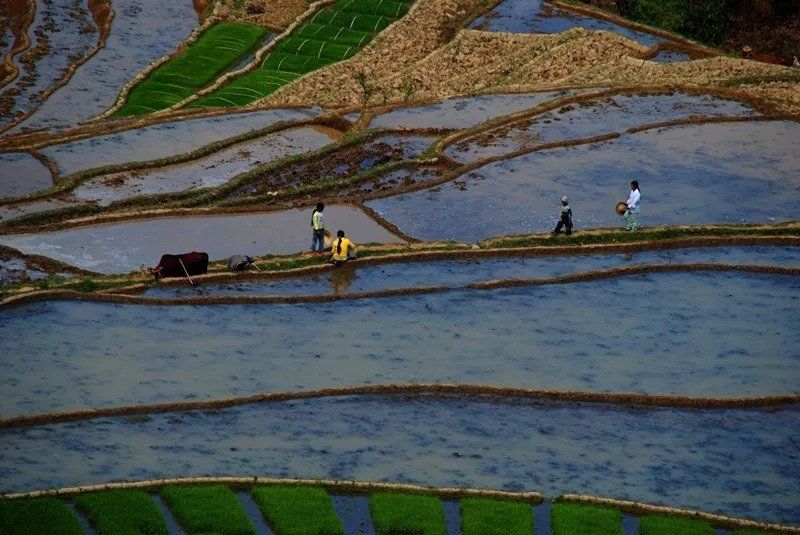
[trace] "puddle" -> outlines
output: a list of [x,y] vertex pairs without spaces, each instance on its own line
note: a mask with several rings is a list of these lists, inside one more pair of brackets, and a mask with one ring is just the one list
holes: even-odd
[[158,0],[114,0],[112,6],[115,14],[111,26],[111,30],[104,47],[94,56],[77,70],[68,84],[56,91],[36,113],[11,131],[16,132],[26,128],[35,129],[76,124],[97,115],[113,105],[123,86],[151,62],[174,51],[190,34],[198,21],[191,0],[165,2]]
[[340,495],[333,495],[332,499],[335,510],[343,525],[345,534],[356,535],[375,535],[375,529],[372,520],[369,505],[369,499],[367,496],[349,495]]
[[477,125],[489,119],[533,108],[545,102],[578,93],[576,91],[551,92],[516,94],[486,95],[481,96],[446,99],[440,103],[412,108],[401,108],[379,116],[371,121],[370,128],[443,128],[462,129]]
[[422,153],[436,140],[435,136],[403,136],[389,135],[376,138],[361,145],[340,150],[322,158],[307,163],[303,162],[268,173],[259,178],[258,182],[245,184],[233,193],[234,197],[263,194],[283,188],[342,178],[358,174],[391,162],[417,158]]
[[[13,247],[23,252],[39,254],[63,261],[74,266],[102,273],[120,273],[132,271],[143,265],[153,267],[164,253],[181,253],[194,250],[208,252],[211,259],[223,259],[235,254],[263,255],[292,253],[310,248],[311,235],[310,226],[311,209],[292,210],[240,215],[171,217],[129,221],[84,227],[50,233],[0,236],[0,243]],[[342,227],[355,243],[379,242],[384,243],[401,241],[358,209],[344,205],[331,205],[325,209],[326,226],[335,231]]]
[[147,161],[189,152],[200,147],[253,130],[267,127],[281,121],[305,119],[315,114],[309,111],[285,110],[268,110],[214,117],[171,122],[46,147],[40,150],[56,162],[62,175],[70,174],[85,169],[108,165],[139,161]]
[[148,418],[115,418],[1,431],[3,455],[0,464],[4,491],[186,475],[262,475],[408,482],[436,486],[461,486],[540,491],[547,496],[574,492],[659,503],[775,522],[800,523],[795,490],[800,479],[800,461],[787,453],[795,450],[792,430],[800,426],[799,407],[725,410],[631,409],[596,404],[505,402],[495,400],[427,397],[408,399],[376,396],[301,401],[242,407],[209,413],[155,414]]
[[623,227],[613,209],[616,203],[627,198],[630,180],[638,179],[643,196],[639,222],[641,226],[765,222],[796,219],[800,193],[800,124],[788,121],[696,125],[648,131],[603,143],[543,151],[487,165],[455,182],[426,190],[367,202],[368,206],[409,234],[426,241],[451,239],[473,241],[495,236],[552,230],[557,220],[560,196],[569,195],[576,228]]
[[36,3],[37,7],[32,25],[27,29],[31,42],[30,47],[15,58],[15,62],[20,69],[18,76],[11,82],[0,90],[0,128],[28,112],[42,102],[42,94],[65,76],[70,66],[84,57],[98,43],[99,31],[84,0],[42,0]]
[[684,52],[667,50],[663,50],[660,52],[649,61],[652,61],[662,63],[668,63],[689,61],[692,59],[690,55]]
[[538,116],[533,119],[509,125],[447,147],[444,152],[450,157],[462,163],[471,162],[481,158],[506,154],[538,144],[584,138],[616,132],[623,133],[630,128],[643,125],[699,116],[745,116],[758,115],[753,109],[741,102],[716,98],[710,95],[673,94],[617,96],[595,102],[575,104]]
[[357,267],[353,265],[316,275],[272,280],[258,280],[233,283],[204,283],[195,287],[178,287],[158,286],[150,288],[141,294],[150,297],[169,298],[202,295],[301,295],[324,294],[341,295],[351,293],[432,285],[458,286],[482,281],[518,278],[551,278],[583,272],[646,264],[722,263],[752,265],[773,265],[800,268],[800,247],[749,247],[714,247],[641,252],[633,254],[611,254],[580,256],[566,256],[446,261],[411,262]]
[[53,179],[50,170],[30,154],[25,152],[17,152],[15,153],[0,153],[0,198],[7,197],[17,197],[49,187],[53,185]]
[[234,176],[249,170],[257,164],[270,162],[274,160],[315,150],[333,142],[330,137],[312,128],[300,128],[280,132],[237,145],[189,163],[162,167],[156,169],[118,173],[97,177],[73,190],[73,196],[82,201],[98,201],[100,205],[106,206],[112,202],[142,195],[183,191],[220,185],[226,182]]
[[506,0],[491,11],[475,20],[469,27],[473,29],[498,32],[553,34],[562,33],[572,28],[578,27],[590,30],[606,30],[616,33],[647,46],[652,46],[667,39],[656,35],[634,30],[611,22],[564,10],[553,6],[542,0]]
[[546,389],[671,394],[694,396],[755,396],[797,392],[800,375],[800,331],[795,327],[800,287],[798,277],[696,272],[641,275],[600,281],[488,291],[467,291],[376,299],[287,305],[153,306],[117,305],[86,302],[40,302],[0,311],[1,415],[8,416],[78,408],[243,396],[266,391],[302,390],[351,385],[415,382],[452,382]]

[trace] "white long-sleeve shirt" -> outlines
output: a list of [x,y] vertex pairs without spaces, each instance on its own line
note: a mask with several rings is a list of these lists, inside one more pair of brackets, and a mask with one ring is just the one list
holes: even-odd
[[636,190],[631,190],[627,203],[628,209],[634,212],[639,212],[639,205],[641,196],[640,192],[637,188]]

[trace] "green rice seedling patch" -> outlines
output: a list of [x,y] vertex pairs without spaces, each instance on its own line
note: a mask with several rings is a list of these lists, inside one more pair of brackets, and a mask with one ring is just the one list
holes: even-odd
[[640,535],[713,535],[715,532],[711,525],[706,522],[699,520],[687,518],[656,516],[645,516],[640,519],[639,529]]
[[553,535],[573,535],[579,533],[583,535],[622,535],[621,512],[615,509],[571,503],[554,503],[552,507],[552,518]]
[[78,508],[85,512],[94,526],[98,535],[136,535],[140,534],[155,535],[167,535],[168,531],[167,525],[158,508],[151,498],[146,492],[139,490],[115,490],[102,492],[86,494],[78,496],[75,501]]
[[344,535],[344,528],[333,507],[331,498],[324,489],[316,487],[288,486],[268,486],[255,488],[252,493],[253,498],[265,516],[276,535]]
[[251,50],[266,34],[267,30],[260,26],[236,22],[223,22],[214,25],[203,33],[197,41],[176,57],[155,69],[150,76],[132,90],[124,107],[118,111],[117,115],[136,115],[165,109],[183,100],[213,80],[228,67]]
[[251,535],[255,534],[255,529],[241,504],[234,494],[226,485],[199,485],[197,486],[166,486],[161,493],[178,521],[188,534],[212,533],[220,535]]
[[372,515],[378,535],[402,534],[417,535],[444,535],[446,532],[445,515],[440,499],[436,497],[411,494],[387,493],[375,493],[370,498],[369,502]]
[[462,535],[530,535],[533,531],[533,516],[530,504],[526,503],[503,500],[496,500],[484,498],[465,498],[460,501],[461,523]]
[[75,514],[63,501],[50,497],[39,497],[0,501],[0,533],[7,535],[79,535],[84,532]]
[[340,0],[332,6],[319,11],[307,22],[301,25],[287,38],[277,44],[256,69],[226,84],[210,94],[200,98],[188,106],[193,108],[211,106],[219,107],[242,106],[267,96],[298,77],[336,62],[350,58],[370,42],[373,37],[408,12],[411,3],[395,0]]

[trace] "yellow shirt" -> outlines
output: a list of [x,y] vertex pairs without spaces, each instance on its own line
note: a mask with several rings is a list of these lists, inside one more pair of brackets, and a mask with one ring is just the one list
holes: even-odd
[[[332,251],[334,260],[347,260],[349,250],[355,247],[355,244],[345,237],[346,238],[341,238],[341,245],[339,238],[335,238],[332,243]],[[337,253],[337,249],[340,244],[341,246],[341,253]]]

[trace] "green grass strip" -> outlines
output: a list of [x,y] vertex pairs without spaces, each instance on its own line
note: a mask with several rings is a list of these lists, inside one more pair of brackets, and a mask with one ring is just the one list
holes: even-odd
[[50,497],[42,497],[0,501],[0,533],[7,535],[79,535],[84,532],[75,514],[63,501]]
[[182,53],[155,69],[150,76],[134,88],[129,95],[125,105],[118,111],[117,115],[138,115],[167,108],[190,96],[199,89],[211,82],[225,69],[252,49],[267,32],[264,27],[236,22],[224,22],[216,24],[204,32],[197,40]]
[[78,496],[75,501],[78,508],[85,512],[95,527],[98,535],[167,535],[168,531],[167,525],[158,508],[148,493],[140,490],[114,490],[102,492],[86,494]]
[[335,512],[331,498],[324,489],[316,487],[288,486],[266,486],[255,488],[252,492],[253,498],[265,516],[276,535],[344,535],[344,527]]
[[615,509],[572,503],[554,503],[552,507],[552,514],[551,518],[553,530],[553,535],[572,535],[576,534],[587,535],[622,535],[621,520],[622,516],[619,510]]
[[656,516],[645,516],[640,519],[639,532],[642,535],[713,535],[715,532],[709,523],[699,520],[687,518]]
[[166,486],[161,493],[178,521],[188,534],[247,535],[255,534],[255,529],[241,504],[233,492],[226,485],[199,485],[197,486]]
[[446,528],[444,511],[439,497],[410,494],[388,493],[375,493],[370,498],[369,502],[372,516],[378,535],[404,534],[413,535],[445,535]]
[[530,535],[533,531],[533,516],[530,504],[526,503],[503,500],[496,500],[484,498],[465,498],[460,501],[461,525],[461,531],[463,535]]

